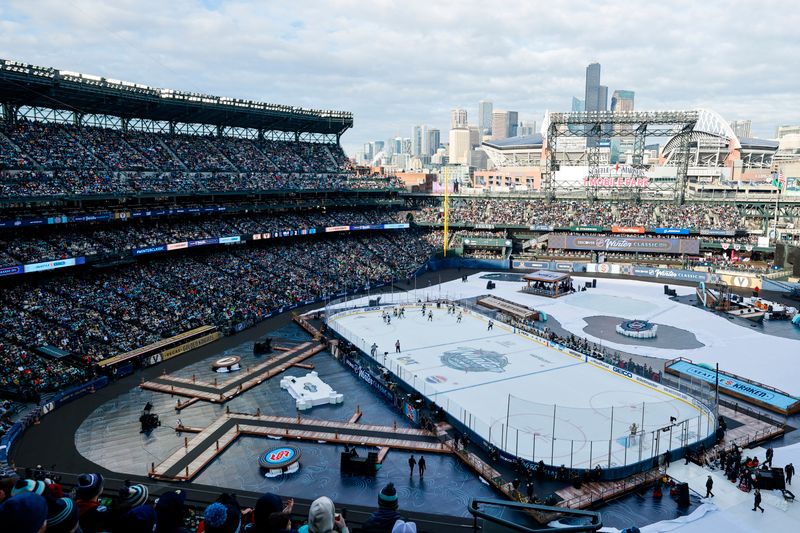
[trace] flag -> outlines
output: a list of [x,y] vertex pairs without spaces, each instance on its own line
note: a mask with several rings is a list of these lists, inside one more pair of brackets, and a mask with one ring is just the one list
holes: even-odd
[[777,172],[772,174],[772,185],[777,188],[781,190],[785,188],[786,184],[786,180],[785,175],[781,172]]

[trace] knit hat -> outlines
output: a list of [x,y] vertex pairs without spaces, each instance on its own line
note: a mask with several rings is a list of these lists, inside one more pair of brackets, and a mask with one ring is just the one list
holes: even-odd
[[12,531],[15,533],[37,533],[46,522],[48,513],[46,500],[40,495],[30,492],[25,492],[7,500],[0,505],[0,523],[5,531]]
[[178,527],[183,523],[185,511],[184,504],[186,497],[185,491],[177,490],[164,493],[156,502],[155,508],[159,528]]
[[119,493],[120,497],[120,506],[128,509],[136,507],[146,503],[149,497],[149,491],[146,486],[139,484],[135,484],[122,488]]
[[238,533],[241,523],[241,513],[232,505],[226,505],[219,502],[215,502],[206,508],[204,514],[205,533]]
[[81,474],[78,478],[78,485],[76,489],[76,494],[78,499],[89,500],[97,496],[102,492],[103,486],[103,477],[99,474]]
[[269,518],[272,513],[278,513],[282,511],[283,504],[281,499],[279,496],[272,493],[264,493],[258,500],[254,509],[255,531],[260,532],[265,532],[269,531]]
[[123,526],[121,531],[125,533],[152,533],[156,522],[156,511],[151,505],[139,505],[126,513],[123,520]]
[[48,503],[47,528],[48,533],[70,533],[79,522],[79,510],[77,505],[69,498],[52,499]]
[[399,505],[397,493],[395,489],[394,484],[390,482],[379,492],[378,501],[379,508],[397,510]]
[[309,511],[308,527],[309,533],[326,533],[332,531],[334,527],[334,515],[335,509],[334,504],[330,498],[323,496],[312,502]]
[[392,529],[391,533],[417,533],[416,523],[412,522],[406,522],[402,520],[397,520],[394,525]]
[[43,496],[47,488],[46,484],[42,481],[30,479],[19,479],[17,482],[11,492],[11,496],[22,494],[28,492],[34,493]]

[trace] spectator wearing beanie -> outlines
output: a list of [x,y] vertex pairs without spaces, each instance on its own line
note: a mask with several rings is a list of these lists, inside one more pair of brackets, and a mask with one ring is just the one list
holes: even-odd
[[1,479],[0,480],[0,503],[1,503],[10,497],[15,485],[18,480],[17,476],[13,476]]
[[308,523],[299,529],[299,533],[329,533],[333,532],[350,533],[342,516],[336,516],[334,504],[331,499],[325,496],[322,496],[312,502],[309,511]]
[[107,508],[99,504],[99,498],[103,490],[103,477],[99,474],[81,474],[78,478],[78,485],[76,489],[76,498],[75,502],[78,506],[80,517],[80,527],[84,533],[99,533],[105,531],[110,514]]
[[72,533],[77,530],[79,523],[79,511],[78,507],[70,498],[62,497],[63,498],[52,499],[48,501],[48,512],[46,529],[47,533]]
[[204,514],[204,533],[238,533],[241,526],[241,513],[239,509],[233,505],[229,505],[219,502],[215,502],[206,508]]
[[43,533],[46,529],[48,510],[45,498],[32,492],[26,492],[10,498],[0,504],[0,527],[4,531],[19,533]]
[[149,497],[149,491],[146,486],[139,484],[132,484],[121,488],[119,492],[119,498],[117,504],[113,510],[114,518],[114,522],[118,526],[114,530],[120,528],[123,524],[129,511],[139,506],[146,504]]
[[11,491],[11,496],[13,496],[28,492],[34,493],[46,497],[49,493],[47,486],[43,481],[28,479],[19,479]]
[[156,516],[156,524],[155,533],[190,533],[184,526],[185,512],[185,503],[186,495],[184,491],[178,490],[168,492],[162,495],[157,501],[155,506]]
[[119,533],[153,533],[156,522],[156,511],[151,505],[139,505],[126,513],[122,522],[118,530]]
[[397,493],[393,483],[389,483],[380,492],[378,498],[378,510],[373,513],[362,526],[362,530],[366,533],[391,533],[393,526],[397,521],[403,519],[398,510],[399,505]]
[[[289,499],[285,506],[279,496],[272,493],[266,493],[258,499],[253,513],[254,520],[254,524],[248,524],[244,531],[248,533],[271,533],[282,530],[276,529],[270,525],[270,516],[275,513],[284,513],[291,515],[294,503],[293,499]],[[297,533],[295,529],[289,527],[288,532]]]

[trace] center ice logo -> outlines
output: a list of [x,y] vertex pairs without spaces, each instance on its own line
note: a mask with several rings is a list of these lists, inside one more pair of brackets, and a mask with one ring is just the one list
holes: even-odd
[[504,356],[497,352],[465,347],[459,347],[455,350],[451,350],[444,353],[441,357],[441,363],[453,369],[468,372],[491,372],[500,373],[504,372],[504,368],[508,363],[508,359]]

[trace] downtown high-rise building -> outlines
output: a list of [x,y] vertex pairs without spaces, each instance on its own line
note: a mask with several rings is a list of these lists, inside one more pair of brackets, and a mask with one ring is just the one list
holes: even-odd
[[449,135],[448,155],[450,164],[469,165],[470,139],[470,131],[466,128],[455,128],[450,130]]
[[536,120],[526,121],[520,122],[520,124],[517,132],[519,136],[527,136],[534,135],[536,131]]
[[751,138],[751,132],[752,120],[736,120],[730,122],[730,126],[733,131],[738,138]]
[[611,99],[611,111],[616,113],[625,112],[630,112],[634,111],[634,91],[624,90],[615,90]]
[[601,67],[599,63],[592,63],[586,67],[584,111],[607,111],[608,87],[600,84]]
[[411,145],[411,155],[416,156],[422,155],[422,131],[423,127],[420,125],[416,125],[412,128]]
[[585,101],[580,99],[576,97],[572,97],[571,107],[571,111],[574,112],[580,112],[585,110]]
[[441,137],[440,130],[435,128],[429,128],[427,131],[426,141],[427,151],[426,155],[435,155],[441,143]]
[[468,124],[467,119],[467,111],[462,108],[456,108],[451,111],[451,129],[466,128]]
[[492,140],[498,140],[517,136],[518,122],[518,112],[514,111],[494,111],[492,114]]
[[478,104],[478,128],[481,135],[490,135],[492,132],[492,122],[493,102],[486,100],[480,100]]

